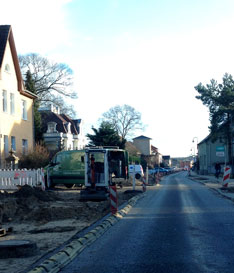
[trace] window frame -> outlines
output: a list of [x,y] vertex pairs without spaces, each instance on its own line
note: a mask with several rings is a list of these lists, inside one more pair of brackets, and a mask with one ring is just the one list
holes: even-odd
[[16,151],[16,137],[15,136],[11,136],[11,149],[14,151]]
[[25,155],[28,153],[28,140],[26,139],[22,139],[22,154]]
[[25,100],[21,100],[22,106],[22,118],[23,120],[27,120],[27,101]]
[[13,115],[15,114],[15,94],[14,93],[10,93],[10,114]]
[[4,135],[3,139],[4,143],[3,142],[4,146],[4,154],[6,158],[9,154],[9,140],[8,135]]
[[7,90],[2,90],[2,111],[5,113],[7,113]]

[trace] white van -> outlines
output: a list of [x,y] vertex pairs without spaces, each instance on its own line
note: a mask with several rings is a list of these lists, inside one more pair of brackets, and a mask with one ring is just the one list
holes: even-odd
[[133,176],[135,172],[135,178],[138,179],[139,179],[145,176],[144,175],[143,169],[141,165],[129,165],[129,175],[132,176]]

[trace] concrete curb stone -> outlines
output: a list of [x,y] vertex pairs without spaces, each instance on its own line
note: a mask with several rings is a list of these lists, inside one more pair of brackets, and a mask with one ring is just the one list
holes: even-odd
[[[194,178],[192,177],[199,177],[201,176],[202,178],[202,175],[193,175],[189,178],[193,181],[199,182],[200,183],[204,185],[210,189],[216,192],[221,195],[225,198],[230,200],[234,202],[234,197],[231,197],[227,195],[228,193],[223,192],[221,189],[214,186],[213,187],[203,180],[192,179]],[[217,185],[217,181],[218,182],[220,183],[222,181],[219,181],[215,180],[212,176],[204,176],[208,178],[206,179],[209,179],[212,184],[213,181],[214,185]],[[233,182],[233,179],[229,180],[232,182]],[[218,184],[220,187],[221,185]]]
[[111,216],[106,219],[94,229],[90,231],[81,238],[74,240],[67,245],[61,250],[46,260],[41,264],[28,272],[29,273],[55,273],[59,271],[63,267],[70,262],[80,253],[88,246],[90,245],[106,232],[109,228],[115,224],[129,212],[132,207],[136,204],[139,199],[145,196],[145,192],[130,199],[125,207],[119,211],[114,215]]

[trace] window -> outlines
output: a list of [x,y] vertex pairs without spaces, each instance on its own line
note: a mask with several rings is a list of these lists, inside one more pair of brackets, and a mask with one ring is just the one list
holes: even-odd
[[15,101],[14,94],[12,93],[10,93],[10,113],[13,115],[15,112]]
[[9,151],[8,142],[8,136],[6,135],[4,135],[4,151],[5,157],[8,156]]
[[2,92],[2,106],[3,112],[7,112],[7,92],[8,91],[4,90]]
[[16,141],[15,136],[11,136],[11,149],[14,151],[16,151]]
[[27,104],[25,100],[22,100],[22,119],[27,120]]
[[57,132],[56,127],[57,123],[55,122],[48,122],[47,127],[47,133],[53,133]]
[[22,153],[23,155],[27,154],[28,148],[28,140],[24,139],[22,139]]
[[6,64],[5,66],[5,70],[6,72],[10,72],[10,68],[9,64]]

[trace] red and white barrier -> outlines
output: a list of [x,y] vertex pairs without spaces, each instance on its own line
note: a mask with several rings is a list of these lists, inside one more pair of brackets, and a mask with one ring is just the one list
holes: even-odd
[[111,208],[111,212],[112,214],[116,214],[118,210],[117,197],[117,192],[116,185],[112,185],[114,186],[110,186],[110,196]]
[[146,179],[144,177],[142,180],[142,191],[145,192],[146,190]]
[[224,172],[222,184],[223,187],[228,187],[228,183],[230,179],[231,169],[229,166],[227,166],[224,168]]
[[41,169],[40,169],[34,170],[36,169],[30,170],[24,169],[18,170],[20,169],[14,170],[11,169],[5,170],[0,169],[0,189],[17,189],[17,186],[22,186],[27,184],[28,185],[33,187],[41,184]]

